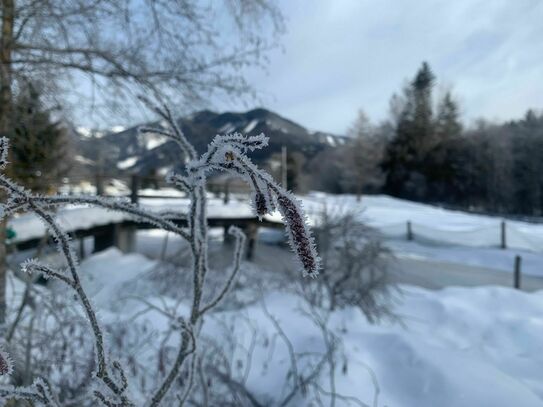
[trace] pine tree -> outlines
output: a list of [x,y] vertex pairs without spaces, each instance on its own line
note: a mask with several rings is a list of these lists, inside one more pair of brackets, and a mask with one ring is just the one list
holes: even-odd
[[385,190],[392,195],[416,199],[420,199],[425,195],[426,183],[423,164],[426,154],[436,145],[433,116],[432,101],[432,89],[434,85],[435,77],[428,64],[424,62],[414,78],[404,90],[403,101],[399,102],[396,97],[394,105],[403,107],[400,112],[395,112],[397,119],[395,138],[389,143],[382,166],[387,175]]
[[438,107],[437,116],[435,124],[435,131],[437,142],[454,139],[460,136],[462,132],[462,126],[459,120],[459,109],[457,103],[453,98],[450,92],[446,92]]
[[432,91],[435,81],[435,77],[427,63],[423,62],[411,85],[413,99],[411,103],[413,111],[411,112],[410,123],[411,138],[414,145],[415,153],[418,160],[432,148],[435,142],[433,123],[432,96]]
[[461,139],[462,133],[462,126],[459,120],[459,109],[457,104],[450,92],[447,92],[438,105],[436,117],[434,125],[434,132],[435,144],[426,154],[423,167],[427,183],[427,199],[440,201],[449,200],[455,200],[460,193],[459,187],[466,182],[464,173],[465,167],[465,155],[463,151],[465,144]]
[[66,131],[59,122],[52,119],[50,111],[45,108],[41,100],[41,95],[36,86],[30,84],[19,94],[14,107],[14,126],[11,136],[11,160],[13,164],[11,168],[11,175],[25,186],[41,193],[51,192],[59,183],[69,168],[67,153],[69,142]]

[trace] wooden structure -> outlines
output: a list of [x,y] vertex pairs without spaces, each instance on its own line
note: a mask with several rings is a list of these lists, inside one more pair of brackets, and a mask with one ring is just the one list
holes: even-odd
[[[89,228],[72,230],[68,231],[74,240],[82,240],[86,238],[92,237],[94,241],[94,252],[98,252],[114,246],[127,253],[135,250],[136,234],[137,230],[148,229],[153,229],[157,227],[147,223],[138,222],[131,220],[123,220],[123,221],[94,226]],[[236,218],[228,217],[212,217],[207,219],[209,227],[219,227],[224,229],[225,233],[224,241],[227,245],[230,241],[227,232],[228,228],[233,225],[242,229],[245,233],[247,237],[247,257],[250,261],[254,255],[259,227],[278,228],[283,228],[282,222],[264,219],[261,221],[256,217],[240,217]],[[26,240],[14,242],[13,245],[19,250],[28,250],[38,247],[43,238],[38,237]],[[186,219],[171,219],[173,222],[182,227],[187,226]],[[80,255],[84,255],[84,251],[80,242]],[[49,243],[54,243],[51,237]]]

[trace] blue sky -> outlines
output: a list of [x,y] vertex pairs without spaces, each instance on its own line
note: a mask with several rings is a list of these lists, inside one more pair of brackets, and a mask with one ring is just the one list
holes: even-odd
[[[333,0],[283,0],[281,4],[287,19],[288,32],[282,39],[283,48],[271,54],[267,73],[255,70],[248,72],[248,77],[260,92],[262,103],[250,103],[249,107],[261,104],[312,129],[343,133],[355,118],[358,110],[363,109],[375,122],[387,117],[390,96],[401,89],[406,79],[412,77],[423,60],[428,61],[438,78],[437,94],[450,88],[460,102],[463,119],[468,123],[478,117],[501,121],[522,116],[529,107],[543,109],[543,1],[537,0]],[[248,105],[216,104],[215,109],[244,110]]]

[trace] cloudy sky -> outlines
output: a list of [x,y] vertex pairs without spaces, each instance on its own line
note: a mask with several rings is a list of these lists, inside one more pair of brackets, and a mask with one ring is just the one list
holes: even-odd
[[[288,32],[283,38],[283,50],[272,53],[268,73],[250,71],[249,78],[261,93],[263,105],[312,129],[343,133],[356,116],[357,110],[362,109],[376,122],[387,116],[390,95],[400,90],[406,79],[412,77],[423,60],[428,60],[438,79],[438,90],[451,89],[461,104],[463,118],[468,123],[477,117],[504,120],[521,116],[530,106],[543,110],[543,0],[356,0],[282,0],[283,9],[287,19]],[[231,109],[237,106],[217,106]]]

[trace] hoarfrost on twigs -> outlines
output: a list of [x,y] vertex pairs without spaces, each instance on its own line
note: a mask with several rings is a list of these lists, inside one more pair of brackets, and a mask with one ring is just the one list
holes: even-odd
[[9,354],[1,347],[0,348],[0,376],[8,376],[12,374],[13,370],[13,362]]
[[[21,264],[23,271],[30,273],[39,273],[45,277],[60,280],[72,288],[85,313],[94,341],[96,371],[93,375],[94,396],[102,405],[134,407],[127,391],[128,382],[123,368],[119,362],[111,363],[104,332],[92,302],[80,281],[78,258],[70,244],[70,237],[59,225],[55,209],[62,205],[79,204],[96,206],[110,210],[119,211],[132,217],[178,235],[189,242],[193,261],[192,271],[193,275],[192,306],[189,314],[184,321],[176,362],[148,401],[149,407],[159,407],[182,370],[183,363],[196,349],[196,334],[191,329],[202,323],[202,316],[221,302],[233,285],[241,265],[246,238],[242,230],[233,226],[228,231],[236,240],[231,271],[222,288],[206,305],[202,303],[206,274],[209,270],[208,263],[208,228],[206,216],[206,198],[205,187],[208,175],[211,171],[224,171],[245,181],[251,187],[253,210],[260,220],[278,208],[283,216],[290,244],[302,267],[304,275],[314,276],[318,274],[320,260],[317,255],[311,233],[305,221],[305,216],[300,205],[293,196],[274,181],[272,177],[252,163],[245,153],[268,146],[268,138],[262,134],[249,137],[236,133],[221,136],[217,135],[209,145],[207,151],[198,158],[194,147],[190,144],[167,108],[156,110],[168,124],[169,129],[142,129],[142,133],[153,133],[173,139],[189,159],[183,175],[169,174],[167,181],[185,191],[190,200],[190,211],[186,214],[188,228],[179,226],[171,220],[180,217],[170,212],[162,214],[148,211],[128,202],[109,198],[81,196],[42,196],[26,190],[4,174],[0,173],[0,188],[6,191],[9,198],[0,208],[7,215],[22,211],[32,211],[45,225],[56,241],[58,250],[65,260],[62,269],[55,269],[31,259]],[[7,397],[32,400],[48,405],[56,405],[53,392],[47,380],[37,379],[32,386],[21,388],[0,386],[0,397]],[[0,348],[0,375],[9,375],[13,369],[10,356]],[[7,165],[8,142],[7,138],[0,138],[0,170]]]

